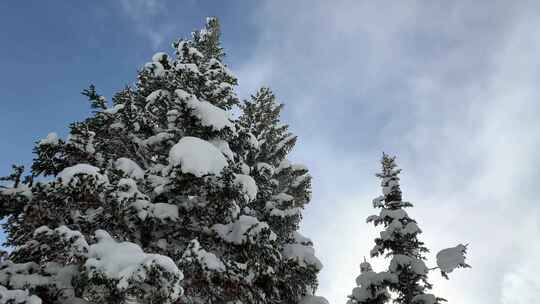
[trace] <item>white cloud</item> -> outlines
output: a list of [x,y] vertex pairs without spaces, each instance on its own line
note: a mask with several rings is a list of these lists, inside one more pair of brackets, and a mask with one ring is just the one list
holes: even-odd
[[316,241],[319,254],[324,263],[319,291],[334,303],[344,302],[353,285],[362,256],[368,254],[377,232],[363,221],[370,213],[370,199],[378,194],[378,181],[373,176],[381,150],[398,154],[398,162],[405,169],[402,182],[405,197],[417,205],[411,211],[424,231],[423,239],[432,250],[431,257],[439,250],[463,242],[470,242],[469,262],[474,268],[452,273],[449,282],[433,274],[436,293],[454,303],[525,303],[540,296],[536,278],[539,265],[536,260],[540,246],[540,210],[536,201],[536,182],[539,178],[540,159],[536,156],[540,146],[540,92],[536,89],[540,79],[538,8],[533,2],[519,6],[508,2],[474,3],[463,1],[449,3],[385,2],[340,1],[336,2],[272,2],[253,16],[259,26],[260,39],[252,58],[247,59],[239,70],[239,80],[252,79],[242,88],[243,92],[253,91],[259,84],[270,85],[287,105],[285,116],[301,139],[294,157],[307,163],[314,176],[314,200],[306,212],[303,229]]
[[160,12],[164,10],[165,8],[163,1],[155,0],[120,0],[121,7],[129,14],[133,16],[138,18],[148,14],[155,14]]

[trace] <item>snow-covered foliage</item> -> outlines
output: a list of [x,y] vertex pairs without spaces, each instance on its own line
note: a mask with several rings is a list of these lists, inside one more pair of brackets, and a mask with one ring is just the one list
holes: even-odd
[[360,264],[361,274],[356,279],[357,287],[353,288],[352,293],[349,298],[348,304],[366,304],[385,303],[390,299],[390,295],[388,291],[388,284],[397,283],[397,276],[389,272],[381,272],[377,273],[373,271],[371,265],[365,261]]
[[[156,254],[145,254],[138,245],[127,242],[116,243],[105,231],[99,230],[95,233],[97,243],[89,244],[81,232],[62,226],[53,229],[43,225],[33,232],[33,239],[16,248],[11,255],[11,260],[6,260],[0,263],[0,285],[18,290],[5,296],[16,295],[38,304],[42,299],[46,304],[55,299],[71,303],[99,302],[114,298],[118,300],[155,298],[160,303],[170,303],[179,297],[182,290],[180,286],[182,274],[175,264],[170,258]],[[43,265],[33,261],[23,262],[34,257]],[[38,297],[29,293],[39,293]]]
[[226,271],[226,267],[222,261],[214,254],[203,249],[198,241],[196,240],[192,240],[187,249],[183,254],[183,258],[188,262],[192,262],[197,263],[209,271],[213,271],[222,272]]
[[199,118],[202,125],[210,127],[215,130],[218,131],[226,127],[233,128],[233,123],[232,125],[230,114],[226,111],[206,101],[197,99],[193,96],[191,96],[185,101],[187,106],[191,109],[196,117]]
[[24,168],[15,166],[12,174],[0,180],[0,217],[6,217],[7,244],[15,249],[0,264],[0,303],[111,303],[299,303],[309,298],[323,300],[313,296],[317,286],[317,274],[322,265],[315,256],[312,241],[297,234],[302,208],[310,201],[310,177],[306,167],[289,163],[286,158],[297,138],[279,120],[280,108],[269,89],[263,88],[241,108],[240,119],[233,120],[232,109],[240,103],[235,93],[236,79],[223,61],[224,53],[219,40],[219,24],[215,18],[209,18],[204,29],[194,32],[191,39],[180,39],[173,44],[174,54],[156,53],[137,75],[137,83],[114,94],[110,103],[91,86],[82,92],[89,100],[94,113],[84,121],[72,123],[66,141],[52,133],[36,143],[34,160],[30,174],[24,176]]
[[89,176],[95,179],[96,182],[101,183],[108,183],[108,177],[99,173],[99,168],[93,166],[88,164],[77,164],[77,165],[63,169],[57,176],[64,184],[64,185],[68,185],[73,182],[82,181],[81,178],[84,178],[85,176]]
[[235,182],[241,189],[241,191],[247,195],[248,200],[251,201],[255,200],[257,195],[258,189],[257,185],[255,181],[250,175],[242,174],[235,174]]
[[122,157],[118,159],[117,159],[115,163],[115,165],[116,169],[120,170],[126,174],[126,176],[136,179],[143,179],[144,177],[144,172],[139,165],[129,158]]
[[34,295],[29,295],[28,290],[9,290],[3,286],[0,286],[0,304],[12,304],[10,303],[19,304],[41,304],[42,302],[40,298]]
[[319,259],[315,255],[314,247],[307,245],[293,243],[289,243],[285,244],[283,249],[282,254],[285,258],[293,260],[301,266],[308,267],[306,266],[311,266],[318,270],[322,269],[322,264]]
[[52,132],[48,134],[46,138],[43,139],[38,142],[38,145],[56,145],[59,143],[59,139],[57,133]]
[[228,242],[238,244],[242,244],[246,242],[255,243],[260,236],[267,237],[271,242],[277,238],[274,232],[270,230],[268,224],[261,222],[255,217],[246,215],[242,215],[235,221],[227,225],[219,224],[214,225],[212,228],[221,238]]
[[[432,286],[428,281],[428,272],[435,268],[428,268],[425,263],[425,253],[430,252],[418,238],[422,232],[417,223],[403,208],[414,206],[410,203],[403,201],[398,176],[401,171],[395,163],[395,158],[383,153],[381,162],[382,171],[375,175],[381,179],[382,195],[373,199],[373,208],[380,208],[379,214],[369,216],[366,221],[377,226],[381,225],[384,229],[380,232],[380,236],[375,239],[375,245],[371,251],[371,257],[383,256],[391,258],[388,268],[382,272],[374,272],[368,262],[361,263],[361,274],[357,279],[357,285],[350,296],[349,304],[378,304],[387,303],[390,298],[389,290],[396,294],[395,303],[406,304],[438,304],[445,300],[428,293]],[[469,267],[464,261],[466,247],[461,244],[453,248],[446,249],[437,254],[437,263],[444,277],[456,267]]]
[[136,244],[129,242],[117,242],[105,231],[99,230],[95,232],[97,242],[89,247],[87,259],[84,265],[85,270],[84,273],[88,280],[99,282],[105,281],[114,283],[106,283],[107,288],[112,285],[116,290],[120,294],[128,292],[143,299],[153,299],[155,297],[163,297],[167,299],[167,303],[173,302],[181,295],[182,289],[179,281],[183,279],[183,274],[177,267],[173,260],[166,256],[155,254],[147,254]]

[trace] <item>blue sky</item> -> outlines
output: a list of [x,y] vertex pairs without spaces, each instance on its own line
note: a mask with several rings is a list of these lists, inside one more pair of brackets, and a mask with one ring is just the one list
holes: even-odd
[[[205,16],[218,15],[222,24],[226,61],[239,78],[238,95],[246,97],[261,85],[269,85],[286,105],[284,117],[300,139],[292,158],[309,166],[314,178],[314,199],[305,214],[302,230],[316,242],[318,254],[325,266],[321,274],[319,293],[334,303],[344,303],[359,271],[358,264],[369,251],[378,232],[364,223],[365,218],[373,212],[369,204],[380,192],[375,176],[381,151],[397,154],[402,169],[403,195],[417,206],[410,213],[417,218],[432,257],[438,250],[461,242],[470,243],[470,269],[453,274],[449,282],[434,274],[435,292],[453,303],[533,303],[540,295],[540,284],[536,277],[540,270],[540,211],[535,190],[539,179],[540,118],[540,68],[540,6],[532,1],[436,1],[194,1],[121,0],[117,1],[5,1],[0,3],[0,67],[1,118],[0,172],[7,172],[12,162],[29,164],[33,142],[53,131],[65,136],[67,123],[83,118],[90,111],[80,91],[93,82],[106,97],[135,79],[136,71],[157,51],[171,52],[170,42],[203,25]],[[382,266],[381,261],[373,261],[376,268]]]

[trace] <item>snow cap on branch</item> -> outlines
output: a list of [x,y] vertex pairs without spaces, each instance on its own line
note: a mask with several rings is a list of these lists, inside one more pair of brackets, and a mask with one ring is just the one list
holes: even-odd
[[175,166],[180,166],[183,173],[190,173],[198,177],[209,174],[220,175],[222,171],[227,165],[227,161],[224,155],[212,144],[202,139],[194,137],[183,137],[177,144],[173,146],[169,153],[169,157],[170,165]]
[[437,261],[437,265],[440,269],[443,276],[448,279],[447,274],[452,272],[455,268],[464,268],[471,267],[465,263],[465,256],[467,249],[467,245],[460,244],[454,247],[444,249],[438,252],[436,256]]

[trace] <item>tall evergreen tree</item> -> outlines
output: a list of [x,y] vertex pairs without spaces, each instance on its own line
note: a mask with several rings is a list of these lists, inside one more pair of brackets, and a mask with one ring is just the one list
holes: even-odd
[[276,303],[297,303],[303,294],[315,292],[317,284],[317,274],[323,264],[315,257],[311,240],[303,236],[298,232],[302,209],[309,201],[311,197],[311,178],[305,166],[290,163],[287,159],[287,155],[294,147],[297,138],[288,130],[289,126],[280,122],[280,115],[284,105],[278,103],[274,95],[269,88],[261,88],[249,101],[245,101],[242,107],[243,113],[239,120],[241,131],[246,142],[251,143],[245,151],[244,157],[251,173],[259,188],[256,199],[250,204],[258,217],[267,223],[277,236],[277,246],[282,254],[273,285],[276,292]]
[[[361,294],[353,290],[350,303],[385,303],[390,298],[386,296],[386,288],[396,294],[395,303],[404,304],[437,304],[445,300],[428,293],[432,286],[428,280],[428,272],[436,268],[429,269],[424,262],[429,251],[418,238],[422,232],[414,219],[409,216],[405,209],[414,205],[403,200],[399,182],[399,175],[401,171],[395,163],[395,158],[383,153],[381,163],[382,171],[375,175],[381,179],[382,195],[373,200],[373,207],[381,209],[379,215],[373,215],[367,218],[367,223],[372,222],[376,226],[382,225],[384,229],[375,240],[375,245],[371,252],[372,257],[391,257],[390,265],[386,271],[378,273],[366,272],[370,275],[364,275],[362,279],[357,281],[359,286],[364,292],[362,297],[354,296]],[[459,267],[470,267],[465,262],[466,246],[460,244],[455,247],[442,250],[437,255],[437,263],[442,275],[448,278],[447,274]]]
[[[0,264],[0,301],[11,300],[18,303],[297,303],[316,287],[316,271],[298,265],[296,275],[306,277],[294,292],[279,290],[285,286],[275,284],[279,271],[284,268],[282,242],[291,240],[291,236],[283,237],[257,209],[259,188],[268,187],[257,182],[246,157],[254,147],[244,142],[245,136],[251,137],[242,126],[231,119],[230,110],[239,103],[234,91],[237,80],[222,61],[224,53],[219,40],[219,24],[215,18],[209,18],[205,28],[194,33],[191,39],[181,39],[174,43],[175,55],[171,57],[165,53],[156,53],[139,73],[136,85],[122,90],[113,97],[111,107],[93,86],[83,92],[89,99],[94,113],[84,121],[71,124],[69,137],[65,141],[52,133],[36,144],[31,172],[25,177],[22,167],[16,167],[0,189],[0,216],[6,217],[7,245],[15,248]],[[302,266],[305,260],[298,258],[291,261]]]

